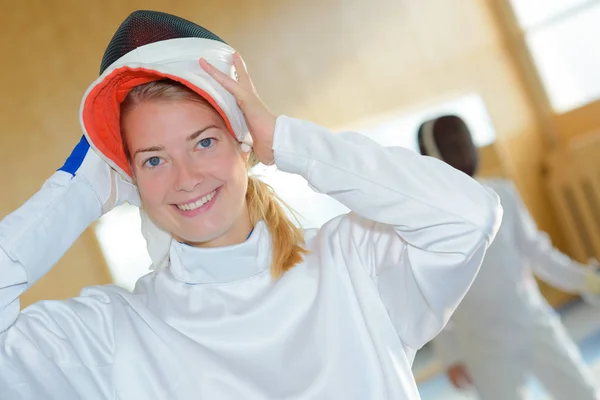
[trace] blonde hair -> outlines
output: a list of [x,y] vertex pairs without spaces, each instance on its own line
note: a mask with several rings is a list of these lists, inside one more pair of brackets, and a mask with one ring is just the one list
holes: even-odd
[[[271,274],[273,278],[277,279],[294,266],[303,260],[303,255],[309,252],[304,248],[305,242],[303,232],[287,216],[282,204],[294,215],[294,211],[277,196],[271,186],[256,178],[248,176],[248,188],[246,194],[246,201],[251,222],[254,227],[261,220],[265,222],[271,236],[272,246]],[[136,105],[145,102],[155,100],[192,101],[214,108],[208,101],[186,86],[178,82],[166,79],[152,82],[135,87],[127,96],[121,105],[121,116]],[[122,141],[125,153],[129,162],[131,162],[131,157],[126,140],[125,132],[121,130]],[[259,163],[252,152],[249,158],[247,168],[250,169]]]

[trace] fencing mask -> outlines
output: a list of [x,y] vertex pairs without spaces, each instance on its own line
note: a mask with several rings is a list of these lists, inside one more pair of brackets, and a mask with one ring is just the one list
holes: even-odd
[[131,181],[131,172],[122,144],[120,129],[120,105],[134,87],[157,80],[168,79],[180,82],[208,101],[222,117],[229,131],[239,142],[251,144],[251,139],[243,116],[233,96],[222,87],[199,66],[199,58],[203,57],[218,69],[235,78],[235,72],[232,57],[235,51],[216,35],[204,28],[182,18],[156,11],[136,11],[127,17],[117,30],[104,53],[100,68],[101,76],[90,85],[83,98],[80,109],[80,119],[82,128],[92,147],[98,151],[112,167],[122,174],[125,179]]
[[445,115],[427,121],[421,124],[418,130],[418,143],[421,154],[434,157],[444,161],[453,167],[471,176],[475,175],[478,164],[478,153],[467,125],[461,118],[453,115]]

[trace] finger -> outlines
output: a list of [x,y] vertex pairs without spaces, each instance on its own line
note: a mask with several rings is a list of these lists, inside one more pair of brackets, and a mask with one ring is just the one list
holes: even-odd
[[236,71],[238,75],[238,81],[242,86],[251,91],[254,92],[254,86],[252,82],[246,67],[245,63],[242,58],[240,54],[236,52],[233,56],[233,63]]
[[235,97],[239,99],[244,96],[244,92],[243,88],[240,84],[223,72],[219,70],[211,64],[204,58],[200,58],[199,63],[203,70],[207,73],[220,84],[229,92]]

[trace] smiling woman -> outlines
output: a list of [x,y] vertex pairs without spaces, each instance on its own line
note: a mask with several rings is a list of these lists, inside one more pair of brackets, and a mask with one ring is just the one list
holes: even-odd
[[208,102],[184,85],[167,80],[151,82],[133,89],[121,105],[121,122],[124,146],[128,155],[134,179],[140,191],[140,195],[146,211],[159,227],[171,233],[180,241],[204,247],[215,247],[240,243],[246,239],[252,227],[245,199],[248,181],[246,167],[249,154],[241,152],[239,144],[229,132],[222,118]]
[[[383,147],[363,135],[351,132],[337,135],[313,123],[271,113],[259,98],[241,57],[218,37],[195,23],[164,13],[140,10],[126,19],[107,48],[99,78],[91,84],[82,101],[81,122],[85,134],[65,164],[31,200],[0,223],[0,398],[78,398],[277,399],[415,399],[419,397],[411,369],[415,352],[439,332],[465,294],[500,223],[502,212],[497,196],[450,166],[400,147]],[[17,297],[48,271],[59,255],[95,220],[124,202],[139,206],[143,232],[154,270],[140,278],[131,292],[115,286],[88,288],[76,299],[35,304],[20,312]],[[291,224],[269,186],[247,174],[257,161],[305,178],[312,188],[352,210],[329,221],[317,230],[302,230]]]

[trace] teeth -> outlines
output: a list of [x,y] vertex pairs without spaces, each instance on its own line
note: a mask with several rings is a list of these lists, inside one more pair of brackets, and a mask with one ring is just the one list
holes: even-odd
[[177,207],[181,210],[186,211],[190,211],[198,208],[210,201],[216,194],[216,190],[203,197],[194,203],[192,203],[181,205],[177,205]]

